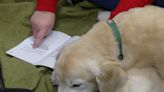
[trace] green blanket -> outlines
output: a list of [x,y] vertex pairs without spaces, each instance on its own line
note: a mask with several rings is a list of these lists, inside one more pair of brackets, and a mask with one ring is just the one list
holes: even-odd
[[[25,88],[33,90],[35,92],[56,92],[56,88],[52,86],[51,79],[50,80],[52,70],[48,68],[39,66],[34,66],[28,63],[22,61],[16,58],[6,55],[6,51],[15,46],[22,41],[27,37],[32,35],[31,32],[30,18],[34,10],[35,5],[35,1],[33,0],[0,0],[0,62],[2,66],[3,75],[4,79],[5,85],[8,88]],[[71,35],[80,35],[88,31],[91,27],[96,21],[96,18],[98,9],[93,5],[85,1],[78,4],[74,6],[70,5],[67,4],[60,0],[59,5],[56,25],[54,30],[58,30],[63,31]]]
[[55,25],[55,30],[59,30],[71,35],[80,35],[86,33],[92,26],[96,21],[98,9],[96,6],[90,3],[85,0],[84,1],[79,3],[75,5],[70,5],[66,3],[62,0],[60,0],[58,7],[57,18],[56,27]]

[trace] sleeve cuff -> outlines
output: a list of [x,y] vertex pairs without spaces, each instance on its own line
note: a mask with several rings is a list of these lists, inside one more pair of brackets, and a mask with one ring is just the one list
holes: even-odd
[[37,2],[36,6],[36,10],[44,11],[55,12],[56,12],[57,2],[57,0],[36,0]]

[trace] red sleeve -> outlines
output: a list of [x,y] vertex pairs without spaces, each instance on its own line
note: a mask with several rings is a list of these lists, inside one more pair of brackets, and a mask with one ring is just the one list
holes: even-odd
[[111,13],[110,19],[111,19],[119,13],[125,11],[129,10],[131,8],[138,7],[142,7],[146,5],[150,4],[154,1],[152,0],[120,0],[120,1],[117,6]]
[[36,4],[37,2],[36,6],[36,10],[47,11],[52,12],[56,12],[57,2],[59,0],[36,0]]

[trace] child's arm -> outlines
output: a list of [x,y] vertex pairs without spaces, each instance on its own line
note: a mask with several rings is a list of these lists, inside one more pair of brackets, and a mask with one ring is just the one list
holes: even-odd
[[32,16],[31,17],[32,30],[33,34],[35,40],[34,41],[33,47],[35,48],[39,47],[43,40],[50,32],[54,25],[55,21],[55,15],[57,3],[57,0],[36,0],[37,2],[36,6],[36,10]]

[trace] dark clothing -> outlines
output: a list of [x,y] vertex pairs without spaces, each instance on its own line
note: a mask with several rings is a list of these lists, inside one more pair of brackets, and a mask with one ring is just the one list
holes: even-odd
[[101,8],[103,8],[103,9],[111,11],[115,9],[115,8],[119,2],[121,0],[87,0],[94,3]]
[[164,0],[154,0],[154,3],[153,4],[157,6],[164,7]]

